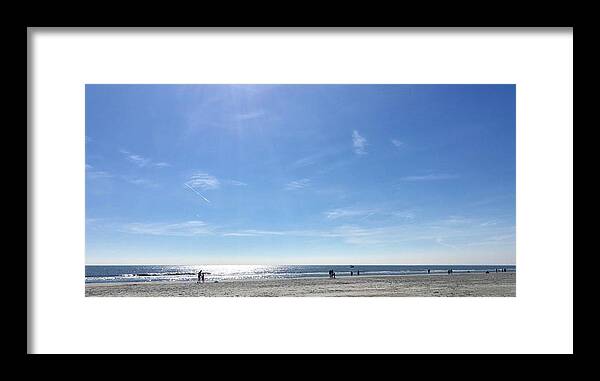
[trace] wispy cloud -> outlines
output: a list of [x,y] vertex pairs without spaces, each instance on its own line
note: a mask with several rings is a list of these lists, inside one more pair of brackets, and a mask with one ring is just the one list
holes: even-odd
[[115,177],[110,173],[105,171],[96,171],[88,170],[86,174],[86,177],[89,179],[102,179]]
[[184,186],[192,191],[199,196],[208,203],[211,201],[203,195],[200,191],[212,190],[220,188],[220,181],[215,177],[209,174],[205,173],[197,173],[193,175],[188,181],[184,183]]
[[401,211],[394,211],[390,213],[393,215],[393,216],[405,219],[407,219],[411,220],[415,218],[415,214],[413,211],[409,210],[405,210]]
[[238,121],[243,121],[255,119],[260,118],[266,115],[265,111],[260,110],[256,110],[256,111],[247,112],[245,113],[241,113],[233,115],[233,119],[234,119]]
[[453,249],[457,249],[457,246],[449,244],[443,239],[438,237],[435,240],[439,245]]
[[495,204],[504,201],[508,199],[514,199],[515,195],[511,192],[509,192],[509,193],[497,195],[492,196],[481,199],[474,201],[469,204],[471,206],[483,206],[491,204]]
[[[417,224],[396,224],[380,226],[363,226],[359,224],[346,224],[329,228],[302,230],[243,230],[220,232],[222,236],[239,237],[284,236],[301,237],[319,239],[336,239],[348,244],[359,245],[401,245],[413,242],[421,242],[444,246],[452,249],[483,244],[487,245],[500,244],[504,245],[514,243],[515,236],[514,225],[492,226],[482,226],[482,220],[462,218],[451,216],[446,218]],[[461,219],[462,223],[452,223],[448,221]],[[331,214],[337,217],[338,214]]]
[[170,164],[163,162],[155,162],[149,158],[144,157],[126,150],[119,150],[125,156],[128,161],[137,166],[141,168],[148,167],[160,168],[169,167]]
[[352,136],[354,151],[357,155],[364,155],[367,153],[366,150],[367,140],[362,136],[357,132],[359,131],[354,130],[352,134]]
[[498,221],[494,220],[490,220],[492,221],[486,221],[480,224],[480,226],[493,226],[498,224]]
[[202,236],[214,234],[214,228],[202,221],[188,221],[180,223],[131,223],[123,225],[120,230],[126,233],[162,236],[172,236],[187,237]]
[[149,188],[155,188],[159,186],[158,184],[151,180],[143,178],[119,175],[114,175],[106,171],[94,170],[94,166],[87,164],[85,165],[86,171],[86,177],[89,179],[109,179],[121,180],[126,182],[137,186],[141,186]]
[[376,210],[370,209],[361,209],[343,208],[339,208],[328,211],[324,213],[327,219],[333,220],[342,218],[357,217],[364,217],[369,216],[377,212]]
[[236,187],[247,186],[247,184],[241,181],[230,179],[220,180],[214,176],[207,173],[196,173],[191,176],[189,180],[184,183],[184,186],[188,189],[192,191],[199,196],[208,203],[211,201],[200,192],[219,189],[222,184]]
[[246,186],[249,184],[236,180],[228,179],[230,180],[223,180],[223,183],[228,185],[237,186]]
[[515,245],[515,239],[516,237],[514,232],[511,233],[503,234],[488,237],[481,240],[477,240],[466,243],[465,246],[487,246],[510,245]]
[[303,167],[315,164],[320,159],[325,155],[322,154],[317,154],[313,155],[307,156],[297,160],[293,163],[292,167],[297,168]]
[[320,239],[337,239],[349,244],[355,244],[359,245],[370,244],[396,244],[413,241],[430,241],[436,244],[442,235],[444,239],[448,236],[452,236],[452,232],[441,232],[435,229],[414,227],[404,225],[396,226],[374,227],[365,227],[354,225],[342,225],[333,228],[316,230],[281,230],[277,231],[267,230],[243,230],[227,232],[222,232],[221,235],[231,237],[255,237],[270,236],[293,237],[300,237]]
[[402,141],[396,139],[392,139],[391,141],[394,146],[398,148],[400,148],[405,145],[404,144]]
[[220,181],[215,177],[209,174],[205,173],[197,173],[191,176],[191,177],[185,184],[195,189],[205,190],[209,190],[218,189],[220,186]]
[[148,159],[138,155],[129,155],[128,157],[129,161],[140,167],[144,167],[148,165],[150,163],[150,159]]
[[411,220],[415,218],[414,212],[407,210],[398,210],[378,208],[359,209],[357,208],[337,208],[324,213],[327,219],[334,220],[345,218],[359,218],[363,220],[373,216],[388,218],[399,218],[407,220]]
[[407,182],[430,181],[443,180],[455,179],[459,177],[458,175],[450,174],[426,174],[428,175],[423,175],[409,176],[403,177],[399,180]]
[[473,221],[474,220],[463,216],[451,215],[453,216],[448,216],[448,217],[441,220],[440,222],[446,224],[463,224],[472,223]]
[[292,181],[290,182],[285,185],[285,190],[297,190],[305,188],[309,186],[310,184],[310,179],[305,178],[303,179]]
[[275,229],[245,229],[233,230],[210,225],[200,220],[193,220],[176,223],[131,223],[118,225],[118,230],[124,233],[164,236],[194,237],[198,236],[217,235],[224,237],[241,238],[281,237],[283,240],[287,237],[300,237],[310,239],[328,239],[339,240],[347,244],[356,245],[401,245],[413,242],[420,242],[444,246],[453,249],[484,245],[503,245],[514,244],[515,240],[514,225],[482,227],[480,221],[475,220],[470,223],[458,226],[449,224],[445,225],[434,221],[422,224],[413,224],[378,226],[364,226],[353,224],[348,224],[322,229],[279,230]]
[[316,164],[318,163],[320,168],[324,163],[330,163],[335,160],[335,158],[339,156],[347,149],[344,147],[329,147],[331,148],[320,149],[319,151],[303,157],[293,162],[291,166],[293,168],[300,168]]
[[129,183],[134,185],[146,187],[151,188],[155,188],[159,186],[154,181],[142,178],[123,177],[124,180]]
[[242,237],[243,236],[278,236],[289,235],[290,231],[283,231],[261,230],[251,229],[242,230],[233,232],[228,232],[222,233],[222,236],[231,236],[233,237],[238,236]]

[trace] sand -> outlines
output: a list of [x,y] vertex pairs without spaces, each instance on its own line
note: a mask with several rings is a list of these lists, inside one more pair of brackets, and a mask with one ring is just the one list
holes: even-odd
[[337,279],[321,278],[282,279],[209,282],[200,285],[195,282],[157,282],[106,284],[85,284],[85,295],[92,297],[171,297],[175,296],[190,297],[327,297],[331,296],[346,297],[370,297],[374,296],[397,297],[415,296],[420,297],[460,296],[465,297],[499,297],[516,295],[516,272],[505,273],[480,273],[391,276],[338,276]]

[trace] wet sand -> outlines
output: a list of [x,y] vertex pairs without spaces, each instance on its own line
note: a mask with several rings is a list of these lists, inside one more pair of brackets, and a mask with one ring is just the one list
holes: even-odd
[[224,281],[215,283],[208,280],[203,285],[192,282],[159,282],[104,284],[85,284],[85,295],[92,297],[256,297],[370,297],[378,296],[391,297],[440,297],[444,296],[475,297],[495,297],[516,296],[516,272],[505,273],[484,273],[386,276],[341,276],[336,279],[322,278],[275,279],[265,280]]

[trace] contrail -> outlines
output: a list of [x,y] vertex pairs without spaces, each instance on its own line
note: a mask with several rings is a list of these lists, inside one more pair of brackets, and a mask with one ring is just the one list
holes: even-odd
[[184,183],[185,187],[186,186],[198,195],[207,202],[210,203],[210,201],[205,197],[197,191],[192,187],[187,184],[188,183]]

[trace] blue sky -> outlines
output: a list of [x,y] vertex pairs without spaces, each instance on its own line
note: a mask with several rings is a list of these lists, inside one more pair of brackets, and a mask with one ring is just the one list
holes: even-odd
[[315,263],[458,264],[515,264],[515,86],[509,85],[86,85],[86,263],[229,264]]

